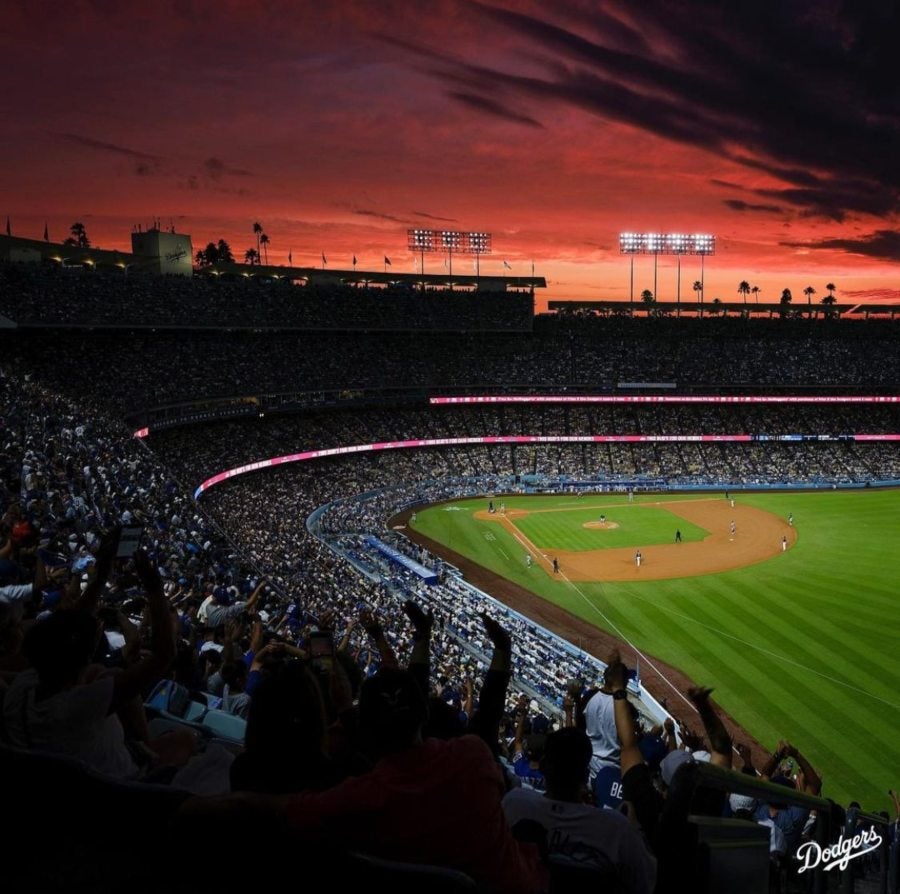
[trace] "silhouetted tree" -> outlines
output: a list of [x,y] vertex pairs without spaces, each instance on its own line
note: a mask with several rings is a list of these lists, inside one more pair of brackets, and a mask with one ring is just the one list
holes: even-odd
[[755,299],[755,303],[758,304],[758,294],[762,291],[759,287],[754,285],[750,290],[753,295]]
[[[836,290],[836,286],[832,283],[828,283],[825,287],[829,294],[829,297],[833,299],[834,297],[834,293]],[[832,304],[835,302],[833,301],[828,302],[828,304]],[[825,303],[824,298],[822,303]]]
[[224,239],[220,239],[216,246],[218,255],[217,260],[218,263],[233,263],[235,260],[229,245]]
[[265,262],[268,266],[268,261],[267,248],[270,241],[268,234],[262,233],[259,238],[259,242],[262,247],[265,253]]
[[81,248],[86,248],[90,247],[90,241],[87,235],[85,225],[81,222],[76,222],[71,225],[70,230],[71,235],[64,241],[64,245],[75,246]]
[[254,222],[252,226],[252,230],[256,237],[257,249],[257,256],[260,256],[260,248],[261,240],[260,238],[263,233],[263,228],[262,224],[258,222]]
[[259,259],[256,249],[252,248],[247,249],[244,255],[246,262],[252,266],[258,263]]
[[215,243],[211,242],[202,250],[197,252],[196,258],[199,266],[211,266],[219,262],[219,249]]
[[743,300],[745,305],[747,304],[747,297],[750,293],[751,289],[749,283],[746,281],[740,281],[737,292],[743,296]]

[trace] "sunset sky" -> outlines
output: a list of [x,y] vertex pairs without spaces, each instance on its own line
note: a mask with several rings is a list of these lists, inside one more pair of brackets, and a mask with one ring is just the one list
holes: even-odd
[[[387,254],[394,270],[413,270],[405,230],[415,226],[490,231],[494,247],[481,272],[529,274],[532,266],[549,281],[545,298],[627,299],[630,267],[618,250],[619,231],[710,232],[718,237],[718,254],[706,262],[706,297],[736,300],[741,279],[761,288],[760,301],[776,301],[786,286],[804,303],[803,287],[813,285],[817,302],[835,282],[839,301],[899,299],[900,71],[895,4],[865,0],[717,2],[467,2],[460,0],[206,2],[202,0],[44,3],[4,3],[0,47],[4,73],[0,110],[0,218],[10,217],[13,234],[41,238],[46,220],[52,241],[62,241],[72,221],[83,221],[95,245],[128,249],[132,227],[155,219],[193,236],[195,248],[224,236],[238,256],[255,244],[251,223],[259,220],[270,237],[270,260],[327,266],[380,269]],[[659,300],[675,298],[674,258],[659,258]],[[691,284],[700,274],[697,258],[682,262],[682,300],[694,300]],[[652,257],[635,261],[635,291],[653,287]],[[442,270],[443,258],[431,256],[425,270]]]

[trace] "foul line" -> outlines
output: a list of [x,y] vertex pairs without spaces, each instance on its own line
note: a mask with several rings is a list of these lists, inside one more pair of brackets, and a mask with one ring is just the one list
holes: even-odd
[[616,624],[586,596],[580,588],[561,571],[560,575],[565,581],[606,623],[640,658],[655,671],[659,678],[663,680],[681,700],[697,713],[697,708],[662,672],[646,655],[633,644]]
[[[625,636],[621,629],[586,596],[582,591],[564,572],[560,571],[557,575],[582,598],[590,608],[594,610],[630,649],[644,661],[686,705],[697,713],[697,708],[662,672],[654,663]],[[535,555],[542,564],[552,567],[550,563],[531,541],[526,538],[510,520],[502,519],[507,523],[503,525],[504,529],[513,535],[531,554]]]
[[[809,667],[786,656],[745,640],[670,608],[653,602],[654,608],[667,612],[711,631],[776,659],[784,662],[876,700],[896,709],[900,709],[900,704],[896,704],[863,689]],[[652,602],[646,597],[635,595],[629,598]]]

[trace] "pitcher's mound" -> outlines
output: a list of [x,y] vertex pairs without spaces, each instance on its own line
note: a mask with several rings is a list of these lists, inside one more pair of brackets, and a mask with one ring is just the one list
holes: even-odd
[[599,522],[601,521],[589,521],[582,524],[582,527],[589,529],[614,530],[618,528],[620,524],[610,521]]

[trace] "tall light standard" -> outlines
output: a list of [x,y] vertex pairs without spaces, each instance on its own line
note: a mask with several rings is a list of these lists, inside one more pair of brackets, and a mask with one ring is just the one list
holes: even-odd
[[667,234],[626,232],[619,235],[620,253],[631,255],[631,285],[630,300],[633,307],[634,299],[633,270],[635,254],[652,254],[654,258],[654,298],[658,300],[657,290],[657,278],[658,256],[662,254],[675,254],[677,259],[677,302],[680,313],[680,256],[687,254],[701,256],[700,302],[702,307],[704,280],[704,270],[703,265],[706,255],[715,254],[715,236],[706,234],[693,234],[689,235],[674,233]]
[[454,250],[458,250],[462,247],[463,234],[458,231],[444,231],[437,231],[436,236],[438,247],[446,250],[448,254],[449,282],[450,291],[453,291],[452,268],[452,256]]
[[634,297],[634,255],[643,253],[643,235],[629,232],[627,233],[621,233],[619,237],[620,253],[630,255],[630,302],[633,311]]
[[427,229],[409,229],[408,234],[408,246],[411,251],[420,253],[421,258],[422,284],[423,292],[425,287],[424,270],[424,253],[442,250],[447,251],[449,264],[449,286],[453,289],[452,270],[452,257],[454,250],[476,255],[476,278],[480,280],[480,255],[492,253],[492,234],[484,232],[466,232],[442,230],[438,231]]
[[701,256],[701,301],[705,300],[705,275],[704,266],[705,256],[715,254],[715,247],[716,237],[708,234],[693,234],[690,238],[692,241],[692,249],[690,253]]
[[425,290],[425,281],[424,256],[425,252],[432,252],[436,250],[435,239],[435,231],[428,229],[410,229],[408,232],[408,246],[411,252],[419,252],[421,257],[421,263],[420,270],[422,277],[421,286],[423,293]]
[[463,251],[476,256],[476,288],[480,287],[480,256],[483,254],[489,254],[492,250],[492,237],[490,233],[482,232],[470,232],[464,234]]
[[667,251],[675,255],[677,264],[676,304],[676,315],[680,317],[680,256],[685,253],[687,241],[685,236],[681,234],[668,234],[666,237],[666,245]]

